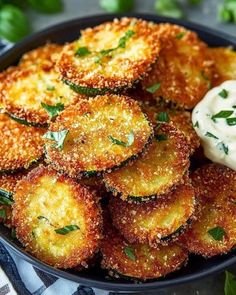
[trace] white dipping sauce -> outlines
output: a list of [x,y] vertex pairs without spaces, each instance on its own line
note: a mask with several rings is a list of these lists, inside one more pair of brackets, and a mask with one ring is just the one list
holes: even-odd
[[236,80],[231,80],[223,83],[221,85],[210,90],[201,101],[197,104],[192,113],[192,120],[194,128],[201,140],[205,156],[214,162],[220,163],[233,169],[236,170]]

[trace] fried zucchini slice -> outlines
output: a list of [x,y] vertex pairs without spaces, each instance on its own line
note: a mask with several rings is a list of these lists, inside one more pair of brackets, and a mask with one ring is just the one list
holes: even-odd
[[116,171],[104,174],[104,180],[107,187],[110,190],[115,194],[120,194],[122,199],[128,199],[140,201],[144,201],[156,198],[156,196],[168,193],[173,187],[183,180],[183,177],[189,166],[189,149],[184,135],[173,126],[165,123],[161,125],[161,127],[156,129],[155,138],[143,156],[139,158],[130,165],[123,167]]
[[5,217],[0,217],[0,223],[3,222],[5,226],[9,227],[10,229],[12,226],[12,205],[14,201],[13,197],[15,190],[16,185],[19,180],[28,173],[26,172],[20,172],[18,173],[12,173],[8,174],[4,173],[0,174],[0,210]]
[[75,100],[81,98],[71,90],[58,79],[58,74],[54,67],[44,69],[40,66],[26,68],[26,69],[19,66],[14,68],[16,69],[6,76],[1,92],[5,111],[14,117],[25,121],[33,125],[46,126],[52,118],[54,113],[48,111],[48,108],[54,108],[54,111],[61,111]]
[[40,159],[43,154],[43,141],[42,136],[45,132],[45,128],[39,128],[27,126],[18,123],[10,118],[5,114],[0,114],[0,136],[2,140],[0,148],[0,170],[1,172],[18,170],[23,168],[26,169],[33,163]]
[[107,92],[113,92],[123,88],[131,87],[137,81],[145,75],[157,58],[160,48],[159,40],[158,40],[155,28],[155,24],[139,19],[129,18],[123,18],[119,20],[117,18],[112,22],[104,23],[96,27],[87,29],[81,32],[81,38],[65,46],[58,63],[63,80],[68,84],[76,91],[89,96],[103,94]]
[[31,171],[26,178],[18,182],[14,196],[15,202],[13,206],[13,223],[16,228],[16,236],[26,248],[25,249],[42,261],[55,267],[62,268],[70,268],[87,261],[98,249],[101,236],[101,231],[102,221],[100,208],[93,194],[86,188],[80,185],[73,180],[49,168],[41,166]]
[[142,108],[147,115],[149,119],[154,126],[158,126],[158,116],[159,114],[164,112],[168,114],[169,119],[169,123],[172,124],[178,129],[183,132],[189,145],[190,150],[192,155],[194,153],[196,149],[200,146],[200,139],[194,129],[192,125],[191,114],[190,112],[183,110],[179,110],[171,108],[169,108],[166,106],[162,106],[158,104],[151,105],[147,103],[143,103],[145,104],[142,104]]
[[229,252],[236,244],[236,172],[219,164],[209,164],[198,169],[192,176],[192,180],[193,184],[196,189],[196,193],[199,200],[199,211],[196,215],[196,219],[191,224],[189,228],[179,239],[180,244],[185,247],[191,252],[202,255],[206,257],[210,257]]
[[134,278],[143,280],[159,278],[179,269],[185,264],[188,258],[188,253],[175,243],[171,243],[167,245],[160,245],[159,248],[153,248],[146,244],[141,244],[137,243],[133,244],[128,243],[124,239],[116,230],[110,228],[105,232],[105,236],[102,242],[101,247],[102,259],[101,266],[109,271],[109,275],[117,277],[122,276],[129,278]]
[[109,207],[112,218],[113,224],[130,243],[135,243],[135,242],[148,244],[151,246],[157,246],[160,242],[164,243],[168,240],[172,239],[178,235],[186,226],[193,216],[195,205],[195,196],[193,187],[189,184],[183,184],[176,187],[177,188],[158,200],[149,202],[133,204],[118,198],[110,198]]
[[212,77],[212,62],[207,53],[207,45],[201,41],[195,33],[177,25],[169,24],[159,24],[157,27],[157,31],[162,45],[158,60],[146,78],[142,82],[143,89],[153,93],[153,97],[157,99],[161,97],[167,101],[171,101],[187,109],[192,109],[202,98],[209,89]]
[[212,58],[214,61],[214,67],[215,71],[213,79],[213,86],[217,86],[227,80],[235,80],[236,78],[236,52],[231,48],[220,47],[218,48],[209,48],[209,54]]
[[46,151],[47,161],[57,170],[62,170],[74,178],[83,175],[94,175],[94,172],[98,173],[113,168],[117,167],[138,156],[150,141],[153,134],[153,129],[145,115],[142,112],[137,102],[125,96],[109,95],[99,96],[82,101],[75,105],[69,107],[57,117],[56,121],[50,125],[49,137],[52,131],[55,135],[61,132],[68,132],[61,150],[57,148],[52,140],[46,140]]

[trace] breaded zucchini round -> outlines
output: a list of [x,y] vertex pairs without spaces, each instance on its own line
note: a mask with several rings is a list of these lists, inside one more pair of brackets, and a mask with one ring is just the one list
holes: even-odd
[[168,193],[172,188],[183,180],[183,177],[189,166],[189,149],[185,138],[183,134],[171,125],[165,123],[155,130],[155,137],[152,143],[148,148],[144,155],[129,165],[118,170],[104,175],[104,181],[109,190],[113,191],[114,194],[120,194],[122,199],[127,199],[142,201],[153,199],[157,196]]
[[217,86],[227,80],[235,80],[236,78],[236,53],[232,48],[228,48],[221,47],[217,48],[209,48],[209,54],[212,58],[214,62],[214,67],[215,71],[213,79],[213,86]]
[[44,262],[59,268],[69,268],[74,267],[87,261],[98,249],[101,236],[101,227],[102,223],[101,212],[95,196],[86,188],[80,185],[73,180],[49,168],[41,166],[31,171],[26,178],[22,179],[17,185],[14,197],[15,202],[13,206],[13,223],[16,228],[16,235],[28,251]]
[[2,173],[0,175],[0,213],[1,211],[0,223],[2,222],[8,227],[12,227],[12,205],[14,201],[13,194],[14,196],[15,188],[17,183],[20,179],[28,173],[26,172],[21,172],[17,173],[12,173],[8,174]]
[[59,61],[59,67],[63,80],[76,91],[90,96],[94,95],[103,94],[106,92],[113,92],[121,88],[130,87],[138,80],[145,75],[157,58],[160,48],[159,40],[156,33],[155,24],[140,19],[128,18],[123,18],[119,20],[117,18],[112,22],[104,23],[96,27],[87,29],[81,32],[81,37],[76,41],[65,46]]
[[158,242],[166,243],[166,241],[174,238],[184,229],[191,218],[193,216],[195,204],[194,189],[190,184],[181,184],[168,194],[157,200],[149,202],[133,204],[122,200],[118,198],[110,198],[109,207],[112,219],[114,225],[127,240],[131,243],[137,242],[142,243],[146,243],[152,246],[158,246]]
[[[74,178],[83,175],[91,175],[113,168],[117,167],[138,156],[150,141],[153,134],[153,129],[145,115],[142,112],[137,102],[125,96],[110,95],[106,95],[81,101],[77,104],[69,107],[57,117],[56,121],[50,125],[49,132],[45,135],[46,139],[46,151],[47,161],[57,170],[62,170]],[[63,143],[59,148],[58,143],[63,132],[65,135]],[[55,140],[49,140],[55,138]]]
[[125,241],[123,237],[115,230],[110,228],[111,229],[106,230],[104,239],[102,240],[101,251],[103,257],[102,259],[101,266],[109,271],[109,275],[117,277],[122,276],[144,280],[162,277],[172,272],[177,270],[187,262],[188,256],[187,251],[184,250],[179,246],[174,243],[171,243],[167,245],[160,245],[159,248],[153,248],[146,244],[131,244]]
[[142,108],[147,115],[149,119],[154,126],[158,126],[158,117],[161,113],[166,112],[169,118],[169,123],[174,125],[175,127],[181,131],[182,131],[185,136],[190,148],[191,154],[193,154],[196,149],[200,146],[200,139],[194,129],[192,125],[191,114],[190,112],[183,110],[178,110],[166,107],[161,106],[156,104],[152,105],[145,103],[142,106]]
[[1,90],[5,111],[15,118],[25,121],[32,125],[45,125],[61,111],[75,100],[80,98],[78,96],[58,79],[58,74],[54,67],[44,68],[40,67],[40,66],[24,68],[19,66],[5,77],[4,84]]
[[209,164],[198,169],[192,176],[192,180],[193,184],[196,189],[196,193],[199,200],[199,211],[196,215],[196,220],[193,221],[185,233],[179,237],[179,242],[191,252],[202,255],[206,257],[210,257],[216,255],[225,253],[231,250],[236,244],[236,172],[218,164]]
[[12,171],[17,170],[23,168],[27,169],[34,162],[38,160],[42,157],[43,153],[43,141],[42,136],[45,132],[45,128],[38,128],[21,124],[15,121],[10,118],[5,114],[0,114],[0,136],[2,141],[0,147],[0,171]]
[[201,41],[195,33],[177,25],[169,24],[160,24],[157,26],[157,30],[161,44],[161,49],[158,60],[152,69],[142,83],[143,88],[152,93],[154,98],[162,97],[164,99],[175,103],[188,109],[192,109],[203,97],[208,90],[211,84],[212,72],[212,66],[213,62],[209,59],[207,52],[207,45]]

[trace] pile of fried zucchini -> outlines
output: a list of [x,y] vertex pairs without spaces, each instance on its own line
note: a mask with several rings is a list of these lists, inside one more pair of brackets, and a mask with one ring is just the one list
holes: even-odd
[[210,88],[228,79],[236,79],[236,54],[231,48],[209,48],[194,32],[172,24],[157,24],[134,18],[123,18],[83,30],[79,39],[64,45],[48,44],[24,54],[17,65],[10,67],[0,74],[0,134],[2,139],[0,149],[0,221],[12,230],[12,235],[20,241],[26,250],[42,261],[55,267],[82,269],[99,263],[111,276],[144,280],[162,277],[178,269],[187,263],[189,253],[210,257],[229,252],[236,245],[236,172],[223,166],[209,162],[201,152],[200,141],[191,124],[191,110],[203,97]]

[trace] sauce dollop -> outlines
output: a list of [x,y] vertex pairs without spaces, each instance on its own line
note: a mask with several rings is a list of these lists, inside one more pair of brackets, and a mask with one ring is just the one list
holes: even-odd
[[231,169],[236,170],[236,80],[229,80],[214,88],[207,92],[204,98],[197,104],[192,113],[192,121],[194,128],[201,140],[205,156],[214,162],[220,163],[231,168]]

